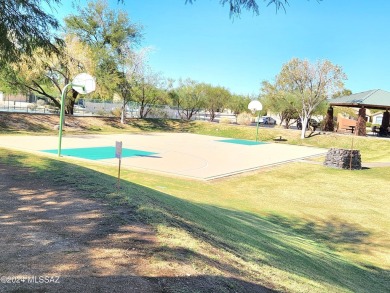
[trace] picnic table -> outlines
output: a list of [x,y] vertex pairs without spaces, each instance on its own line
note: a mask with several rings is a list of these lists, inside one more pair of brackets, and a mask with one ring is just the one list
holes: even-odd
[[347,131],[351,131],[352,135],[353,134],[356,126],[347,126],[349,127],[345,128]]

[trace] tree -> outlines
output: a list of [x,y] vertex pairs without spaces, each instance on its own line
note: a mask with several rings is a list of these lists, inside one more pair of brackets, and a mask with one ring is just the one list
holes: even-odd
[[[226,4],[230,5],[229,6],[230,12],[230,16],[233,16],[241,14],[243,8],[249,11],[253,11],[257,16],[259,13],[259,6],[258,4],[259,0],[220,0],[220,4],[224,6]],[[290,4],[288,0],[263,0],[263,2],[267,2],[267,6],[274,4],[277,12],[280,8],[285,10],[285,5],[286,5]],[[195,0],[186,0],[185,3],[189,3],[191,4],[197,1]],[[318,2],[323,0],[317,0]]]
[[141,118],[146,118],[149,113],[157,103],[163,103],[167,94],[165,88],[167,87],[164,78],[159,74],[153,72],[147,64],[146,59],[149,48],[144,48],[136,52],[130,49],[130,47],[126,45],[118,50],[119,62],[119,80],[117,83],[116,88],[112,88],[115,93],[122,101],[121,118],[121,123],[124,123],[126,110],[128,103],[132,101],[138,103],[140,107],[139,114]]
[[158,73],[154,73],[150,68],[146,68],[139,77],[134,88],[133,101],[137,103],[140,108],[139,112],[140,118],[146,118],[147,116],[153,108],[155,106],[160,103],[161,104],[165,101],[166,93],[165,88],[167,87],[164,78]]
[[184,81],[180,80],[178,88],[174,89],[169,92],[169,95],[177,109],[179,115],[182,119],[191,120],[193,116],[197,113],[204,107],[205,101],[205,94],[204,85],[200,84],[193,80],[189,79]]
[[332,95],[332,98],[337,98],[339,97],[352,95],[352,91],[348,89],[344,89],[342,90],[337,92]]
[[84,8],[79,8],[78,15],[71,15],[65,18],[66,28],[66,32],[78,35],[81,40],[94,48],[106,48],[112,53],[116,53],[124,44],[137,43],[141,39],[140,27],[135,24],[131,23],[127,13],[121,10],[115,11],[109,8],[106,0],[98,0],[94,2],[88,2],[88,6]]
[[329,60],[319,61],[313,64],[306,60],[301,60],[297,58],[292,58],[288,63],[284,64],[280,73],[276,79],[276,83],[283,86],[284,90],[290,94],[294,95],[300,100],[300,106],[299,110],[302,121],[302,128],[301,139],[305,138],[306,127],[309,119],[316,108],[324,101],[335,93],[343,88],[343,80],[347,79],[347,78],[341,67],[333,64]]
[[261,91],[261,99],[264,108],[269,110],[274,113],[278,113],[280,120],[280,125],[285,124],[285,128],[289,128],[293,122],[295,122],[298,117],[299,119],[299,112],[298,110],[300,105],[299,100],[296,95],[287,92],[283,89],[283,85],[277,83],[273,84],[267,81],[263,81]]
[[124,73],[122,69],[124,60],[128,57],[129,53],[133,47],[139,44],[141,37],[141,28],[131,22],[127,14],[121,10],[115,11],[109,8],[107,1],[101,0],[95,2],[89,2],[87,8],[80,8],[77,15],[71,15],[65,18],[66,28],[66,32],[79,36],[80,40],[89,46],[93,52],[96,66],[95,71],[96,81],[98,85],[97,92],[100,96],[111,95],[111,97],[113,92],[118,91],[118,86],[123,86],[123,81]]
[[210,116],[210,122],[214,121],[214,120],[216,116],[216,112],[221,111],[228,105],[229,100],[231,96],[231,94],[228,90],[223,87],[219,86],[216,87],[208,84],[202,84],[205,95],[204,108],[209,112]]
[[134,93],[137,82],[140,80],[144,70],[145,62],[146,51],[144,50],[137,52],[132,51],[129,47],[125,45],[119,52],[119,60],[118,79],[112,86],[111,84],[112,89],[122,102],[121,115],[121,123],[124,124],[125,122],[126,110],[128,103],[134,99]]
[[52,16],[45,12],[42,8],[42,2],[48,4],[49,8],[53,8],[53,4],[59,4],[61,0],[0,0],[0,64],[18,61],[22,55],[26,55],[31,56],[36,49],[40,48],[47,53],[58,53],[58,45],[62,45],[62,40],[53,34],[54,30],[58,29],[59,25],[58,21]]
[[251,102],[252,98],[248,96],[239,95],[233,94],[230,98],[228,103],[227,108],[229,108],[235,116],[236,118],[236,123],[238,114],[242,113],[243,112],[247,112],[248,110],[248,104]]
[[[64,40],[64,45],[58,55],[48,55],[40,48],[36,49],[31,56],[24,55],[16,62],[3,66],[0,75],[1,80],[10,86],[17,92],[33,92],[39,94],[48,98],[56,107],[60,108],[60,98],[62,90],[76,75],[84,71],[87,71],[93,74],[94,67],[90,49],[84,44],[80,43],[76,36],[67,35]],[[73,107],[78,96],[78,92],[71,89],[65,108],[65,112],[69,114],[73,114]]]

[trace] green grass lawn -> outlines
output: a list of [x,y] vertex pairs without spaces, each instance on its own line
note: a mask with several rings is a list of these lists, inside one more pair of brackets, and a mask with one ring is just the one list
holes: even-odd
[[[99,197],[113,205],[120,205],[128,208],[134,219],[154,226],[158,234],[160,249],[154,252],[151,262],[153,267],[176,267],[189,266],[200,274],[210,276],[233,276],[288,292],[387,292],[390,284],[389,267],[389,230],[388,179],[390,175],[390,168],[381,168],[356,171],[330,169],[317,165],[298,163],[290,164],[249,174],[211,182],[202,182],[130,171],[122,171],[122,188],[119,193],[115,191],[117,168],[83,163],[82,166],[61,161],[0,149],[0,161],[12,165],[18,164],[31,168],[28,176],[67,186],[91,197]],[[191,292],[191,288],[176,288],[182,292]]]
[[[390,218],[389,189],[390,167],[374,168],[355,171],[333,169],[314,164],[294,163],[209,182],[204,182],[124,170],[122,174],[122,190],[118,193],[115,189],[117,168],[76,161],[56,160],[8,150],[0,149],[0,163],[30,167],[28,176],[67,186],[91,197],[98,197],[111,204],[127,207],[134,220],[152,225],[158,233],[160,249],[152,254],[151,264],[158,271],[158,267],[173,267],[179,272],[182,266],[192,267],[198,274],[209,276],[231,276],[287,292],[387,292],[390,287]],[[350,135],[318,134],[303,140],[299,139],[299,131],[267,128],[259,128],[259,136],[261,141],[272,141],[281,135],[284,143],[322,147],[353,148],[360,149],[363,162],[390,162],[389,140],[370,137],[354,137]],[[254,140],[257,128],[202,122],[177,122],[176,120],[131,120],[120,132],[144,132],[155,131],[186,132],[225,137]],[[108,126],[91,126],[88,132],[95,133],[117,132]],[[192,292],[191,288],[176,288],[178,292]]]

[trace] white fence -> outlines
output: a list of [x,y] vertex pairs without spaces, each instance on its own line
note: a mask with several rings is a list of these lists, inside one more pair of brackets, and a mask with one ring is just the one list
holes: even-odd
[[[118,103],[103,103],[85,101],[84,106],[75,105],[74,110],[74,116],[113,116],[113,110],[122,108],[122,104]],[[9,112],[30,113],[53,114],[59,115],[59,110],[54,108],[50,108],[47,106],[39,106],[35,103],[22,102],[16,101],[0,101],[0,111]],[[158,118],[179,119],[181,118],[176,108],[167,106],[158,106],[152,108],[150,112],[147,116],[147,118]],[[126,109],[126,114],[128,118],[140,118],[140,107],[136,104],[130,104]],[[217,113],[214,121],[218,122],[222,119],[228,119],[231,123],[235,123],[236,119],[235,115],[228,113]],[[210,115],[205,111],[200,111],[193,116],[192,120],[210,120]]]

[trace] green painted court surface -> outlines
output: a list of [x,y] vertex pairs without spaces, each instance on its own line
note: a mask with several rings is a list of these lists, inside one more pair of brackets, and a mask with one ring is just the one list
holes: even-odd
[[[111,159],[115,158],[115,147],[110,146],[108,147],[95,147],[81,148],[77,148],[61,149],[61,155],[74,157],[86,159],[95,160]],[[156,155],[157,153],[133,149],[129,149],[123,148],[122,151],[122,158],[129,157],[144,157]],[[59,150],[55,149],[49,150],[42,150],[42,152],[57,154]]]
[[230,143],[234,144],[247,145],[256,145],[267,144],[264,142],[259,142],[247,140],[237,139],[228,139],[224,140],[217,140],[220,142]]

